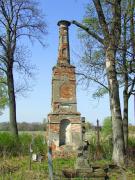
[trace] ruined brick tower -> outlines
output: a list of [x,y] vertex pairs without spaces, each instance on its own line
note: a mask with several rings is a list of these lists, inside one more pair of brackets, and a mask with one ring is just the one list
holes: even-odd
[[52,111],[48,116],[48,132],[49,140],[54,144],[55,144],[56,149],[63,145],[72,145],[70,146],[76,147],[80,144],[81,140],[81,125],[80,114],[77,110],[76,91],[75,67],[70,64],[70,55],[69,42],[68,27],[70,26],[70,22],[63,20],[62,20],[58,22],[59,30],[59,43],[58,56],[57,65],[53,67],[52,84]]

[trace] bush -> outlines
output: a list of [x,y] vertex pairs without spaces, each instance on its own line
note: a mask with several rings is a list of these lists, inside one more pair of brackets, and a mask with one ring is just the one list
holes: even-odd
[[97,139],[96,135],[92,135],[89,140],[90,145],[89,146],[89,161],[93,161],[94,159],[94,161],[100,159],[104,159],[111,160],[112,156],[112,148],[113,150],[112,143],[112,139],[109,138],[111,137],[106,138],[102,137],[104,136],[100,137],[100,142],[99,146],[97,143]]
[[[25,133],[20,134],[19,137],[20,138],[17,138],[11,134],[7,132],[2,132],[4,133],[0,133],[0,152],[1,156],[13,156],[24,155],[28,155],[29,153],[30,144],[32,143],[32,146],[33,152],[37,153],[44,154],[47,152],[47,145],[44,140],[44,136],[42,135],[35,135],[34,139],[31,134]],[[33,142],[32,140],[33,138]]]
[[14,155],[18,154],[19,149],[20,145],[17,138],[9,133],[5,132],[1,133],[0,134],[0,151],[1,155],[5,156],[6,155]]
[[29,150],[30,144],[32,140],[32,135],[27,133],[22,133],[19,135],[19,139],[21,147],[21,154],[25,155],[29,154]]
[[111,160],[112,158],[113,148],[112,139],[109,137],[110,138],[106,139],[103,141],[101,142],[103,157],[104,159]]
[[34,138],[32,146],[34,151],[34,152],[42,154],[46,154],[47,152],[47,145],[45,139],[43,135],[38,135]]
[[134,148],[135,148],[135,138],[133,137],[129,137],[128,142],[128,146]]
[[111,137],[112,133],[112,122],[111,117],[106,117],[103,122],[103,124],[102,131],[100,132],[102,132],[104,136],[106,136],[110,135]]

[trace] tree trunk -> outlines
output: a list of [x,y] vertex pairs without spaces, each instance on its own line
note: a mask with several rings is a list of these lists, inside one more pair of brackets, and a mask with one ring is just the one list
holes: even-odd
[[128,144],[128,87],[129,86],[125,87],[123,92],[124,104],[123,119],[123,126],[124,136],[125,150],[127,150]]
[[10,125],[11,133],[15,135],[16,136],[18,136],[18,131],[16,117],[16,102],[15,97],[14,86],[14,82],[12,68],[10,68],[12,67],[8,68],[7,77],[8,93],[9,99],[9,103],[10,119]]
[[113,153],[112,158],[114,162],[115,163],[120,166],[124,164],[124,158],[125,153],[124,140],[123,131],[122,118],[120,106],[119,92],[119,88],[116,74],[115,61],[115,52],[114,47],[108,46],[108,48],[106,50],[106,68],[107,72],[108,84],[110,90],[109,92],[110,100],[110,104],[112,107],[111,111],[112,113],[112,121],[113,139]]
[[124,18],[124,22],[123,31],[124,29],[123,36],[123,51],[122,55],[123,65],[123,71],[124,71],[123,75],[124,83],[123,98],[124,109],[123,112],[123,128],[124,136],[125,150],[127,150],[128,142],[128,77],[127,62],[127,56],[126,58],[127,50],[127,17],[125,14]]

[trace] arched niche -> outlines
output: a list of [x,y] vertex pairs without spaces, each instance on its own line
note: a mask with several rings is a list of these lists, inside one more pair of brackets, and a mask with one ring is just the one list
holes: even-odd
[[63,119],[62,121],[61,119],[60,126],[60,131],[59,136],[60,136],[59,140],[59,144],[60,146],[63,145],[70,144],[71,140],[71,124],[69,120],[67,119]]

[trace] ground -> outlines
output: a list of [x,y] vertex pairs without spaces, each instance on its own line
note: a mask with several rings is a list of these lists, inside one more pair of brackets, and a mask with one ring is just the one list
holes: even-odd
[[[41,162],[32,162],[31,171],[30,168],[30,158],[27,156],[23,157],[19,156],[21,157],[4,158],[6,159],[2,158],[0,161],[0,180],[6,180],[10,179],[17,180],[29,180],[27,179],[34,180],[48,180],[48,166],[47,159],[44,159],[44,161],[40,163]],[[73,169],[75,160],[74,158],[70,159],[55,159],[53,162],[54,172],[56,176],[57,173],[57,177],[61,178],[61,180],[63,180],[66,178],[62,177],[62,175],[61,173],[63,169]],[[115,169],[108,173],[109,177],[110,180],[123,180],[123,175],[119,169]],[[126,169],[126,175],[127,179],[125,180],[135,180],[135,171],[134,167],[129,167],[131,168]],[[112,162],[102,161],[98,161],[93,163],[95,164],[93,165],[98,165],[103,166],[108,163],[110,164]],[[90,178],[90,180],[95,179],[93,180],[100,179],[104,179],[102,178]],[[80,180],[84,178],[75,178],[76,180]]]

